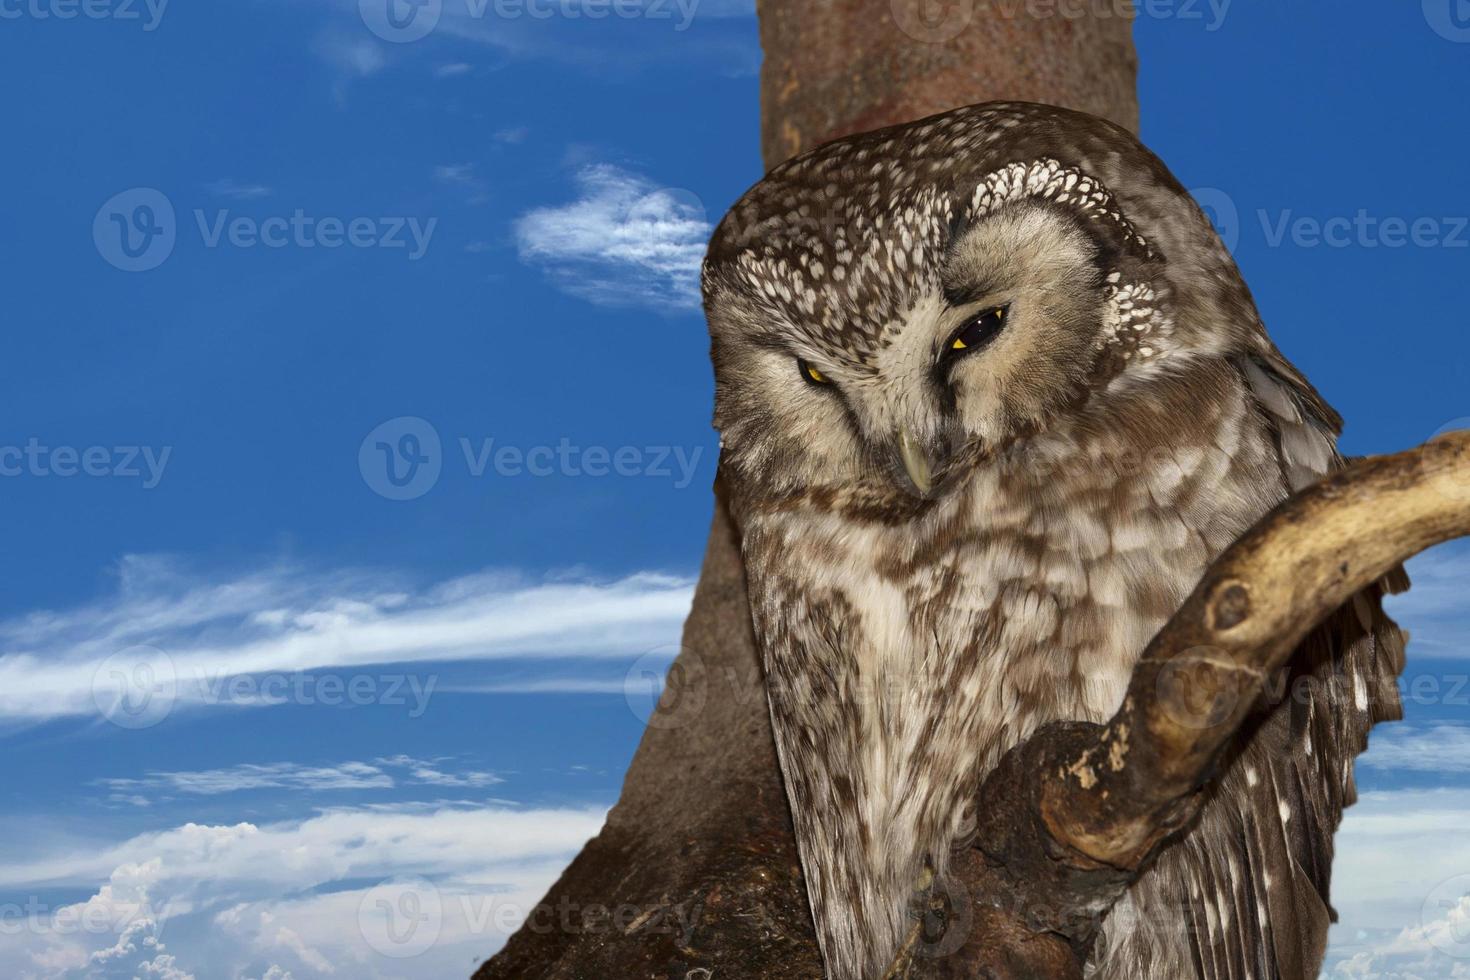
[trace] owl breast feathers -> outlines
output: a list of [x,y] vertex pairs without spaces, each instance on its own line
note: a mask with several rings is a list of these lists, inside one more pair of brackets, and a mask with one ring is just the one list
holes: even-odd
[[[965,810],[1000,753],[1057,718],[1102,721],[1117,708],[1135,659],[1220,551],[1286,495],[1342,464],[1334,445],[1341,421],[1268,338],[1248,290],[1206,217],[1161,163],[1128,133],[1099,119],[1045,106],[990,103],[826,145],[776,168],[737,203],[716,231],[703,272],[725,475],[741,536],[777,745],[822,952],[836,980],[879,977],[901,941],[917,898],[947,882],[947,855],[965,843]],[[1090,975],[1111,980],[1309,980],[1324,954],[1332,834],[1354,793],[1352,766],[1374,721],[1397,716],[1403,639],[1378,604],[1395,577],[1321,626],[1233,753],[1198,823],[1172,844],[1105,922]]]

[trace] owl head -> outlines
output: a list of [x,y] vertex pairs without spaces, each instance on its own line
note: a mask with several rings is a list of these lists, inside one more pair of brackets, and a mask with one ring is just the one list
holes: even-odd
[[716,376],[716,426],[722,435],[723,464],[737,486],[770,502],[809,498],[888,517],[914,513],[941,499],[974,468],[1078,418],[1100,400],[1135,393],[1188,359],[1269,348],[1248,291],[1205,215],[1163,165],[1125,130],[1093,117],[1047,106],[1001,103],[965,108],[910,124],[833,142],[779,166],[740,199],[715,232],[704,267],[704,291]]

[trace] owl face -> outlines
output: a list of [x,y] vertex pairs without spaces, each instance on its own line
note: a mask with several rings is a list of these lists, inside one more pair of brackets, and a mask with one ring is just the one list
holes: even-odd
[[885,317],[872,344],[852,349],[833,344],[819,322],[798,315],[776,317],[736,298],[713,314],[718,369],[716,424],[724,436],[727,457],[755,475],[780,473],[780,491],[820,491],[823,487],[864,488],[870,496],[924,500],[941,496],[970,468],[999,448],[1038,430],[1085,394],[1101,353],[1098,341],[1109,313],[1099,243],[1063,207],[1026,201],[1014,204],[954,233],[941,247],[925,250],[926,267],[909,270],[915,286]]
[[[1045,106],[992,103],[825,145],[776,169],[739,201],[714,234],[703,279],[716,373],[716,423],[731,483],[767,504],[804,499],[889,517],[921,513],[953,491],[975,467],[1074,419],[1090,403],[1150,383],[1174,357],[1248,347],[1260,333],[1253,306],[1232,262],[1194,201],[1132,136],[1100,120]],[[1208,333],[1175,327],[1187,322],[1225,325]],[[1160,243],[1186,260],[1167,264]]]

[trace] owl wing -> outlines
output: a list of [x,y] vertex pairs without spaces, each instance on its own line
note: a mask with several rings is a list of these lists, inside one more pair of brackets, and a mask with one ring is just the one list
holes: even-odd
[[[1335,916],[1328,901],[1334,835],[1345,807],[1355,801],[1354,758],[1364,750],[1373,724],[1403,716],[1396,682],[1404,664],[1404,636],[1380,606],[1383,595],[1408,589],[1407,575],[1400,569],[1357,596],[1307,637],[1287,673],[1273,686],[1268,705],[1227,761],[1195,828],[1170,847],[1114,913],[1126,921],[1108,927],[1091,976],[1096,980],[1177,980],[1315,980],[1322,966],[1328,929]],[[1264,355],[1238,361],[1241,376],[1278,445],[1284,497],[1345,464],[1334,443],[1341,421],[1316,392],[1273,348]]]

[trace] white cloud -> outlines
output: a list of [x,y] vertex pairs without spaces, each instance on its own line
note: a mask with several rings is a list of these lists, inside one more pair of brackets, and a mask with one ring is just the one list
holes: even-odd
[[1466,583],[1470,580],[1470,547],[1461,541],[1422,554],[1407,564],[1413,584],[1409,592],[1386,599],[1386,610],[1411,631],[1410,657],[1470,657],[1470,603],[1467,599]]
[[[0,620],[0,722],[25,723],[64,717],[108,717],[124,723],[122,707],[139,698],[159,720],[173,710],[210,705],[327,703],[326,680],[336,681],[338,704],[362,676],[341,677],[341,671],[369,666],[544,658],[631,658],[675,640],[692,597],[691,581],[648,573],[608,582],[581,579],[534,582],[509,574],[481,573],[421,587],[387,574],[355,571],[317,574],[286,566],[214,580],[158,558],[134,558],[122,562],[117,593],[91,605]],[[366,677],[383,703],[398,703],[422,714],[437,678],[408,672]]]
[[[332,37],[357,39],[357,49],[333,50],[319,44],[317,53],[336,69],[360,77],[377,71],[384,65],[384,47],[412,49],[394,53],[413,57],[422,47],[439,54],[444,49],[433,42],[469,42],[502,57],[550,60],[602,74],[635,70],[648,64],[674,62],[695,65],[710,75],[749,75],[759,70],[760,54],[754,31],[739,28],[719,30],[719,22],[755,17],[754,0],[619,0],[618,16],[603,2],[594,13],[584,6],[585,0],[542,0],[524,3],[446,2],[440,6],[430,34],[419,43],[408,45],[376,45],[367,40],[359,0],[318,0],[319,5],[336,13]],[[439,64],[433,71],[440,78],[465,74],[473,69],[469,61],[457,60]],[[625,42],[634,31],[641,42],[634,47]],[[454,55],[462,55],[462,43]]]
[[1347,814],[1336,841],[1332,899],[1342,918],[1333,929],[1325,978],[1339,980],[1375,978],[1379,980],[1457,980],[1470,977],[1470,848],[1470,837],[1463,830],[1470,822],[1470,790],[1407,790],[1367,793]]
[[475,182],[474,165],[469,163],[436,166],[434,173],[435,179],[446,183],[454,183],[467,184]]
[[425,761],[402,755],[367,762],[347,762],[330,765],[306,765],[290,762],[242,765],[199,771],[148,771],[144,776],[98,779],[98,784],[110,790],[110,801],[146,806],[153,802],[147,794],[177,794],[185,796],[208,796],[275,789],[314,793],[390,789],[403,784],[461,788],[483,788],[504,782],[496,773],[480,770],[455,770],[443,760]]
[[[492,953],[521,922],[571,855],[599,830],[605,812],[599,808],[522,810],[481,808],[338,810],[301,822],[212,826],[190,824],[109,845],[79,839],[67,850],[0,867],[0,887],[10,891],[36,885],[96,888],[89,900],[32,918],[27,928],[0,931],[0,975],[16,977],[142,977],[163,980],[228,980],[256,975],[265,980],[308,980],[325,976],[411,979],[466,975],[474,962]],[[402,938],[382,931],[383,897],[402,898],[409,892],[425,915],[433,915],[416,956],[400,959],[391,944]],[[386,915],[400,908],[389,901]]]
[[[1358,764],[1370,767],[1398,771],[1453,773],[1470,773],[1470,727],[1452,724],[1440,724],[1425,728],[1397,724],[1373,732],[1368,751]],[[1465,694],[1470,697],[1470,688]]]
[[369,38],[333,32],[319,37],[315,45],[317,55],[330,66],[345,75],[360,78],[375,74],[383,69],[387,63],[382,45]]
[[316,792],[391,788],[395,785],[392,777],[378,767],[358,762],[350,762],[332,766],[308,766],[287,762],[266,764],[246,764],[225,768],[196,771],[150,772],[142,778],[112,778],[99,781],[119,796],[132,793],[161,790],[194,795],[213,795],[267,789],[289,789]]
[[640,305],[666,309],[694,309],[698,307],[700,266],[711,230],[702,203],[687,191],[659,187],[646,179],[606,163],[584,167],[577,176],[580,197],[570,204],[533,210],[516,221],[515,232],[522,260],[543,269],[561,289],[590,301],[608,305]]
[[460,188],[470,193],[469,204],[481,204],[488,200],[486,181],[479,176],[473,163],[458,163],[435,166],[433,176],[436,181],[451,186]]

